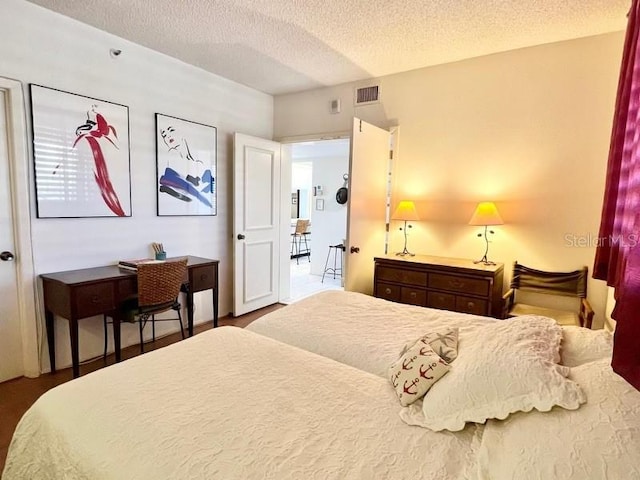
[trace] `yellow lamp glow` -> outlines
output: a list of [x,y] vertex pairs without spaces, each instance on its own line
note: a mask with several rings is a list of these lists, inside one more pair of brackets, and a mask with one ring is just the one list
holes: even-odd
[[394,220],[400,220],[404,221],[404,226],[399,229],[404,231],[404,248],[402,252],[399,252],[395,255],[403,256],[407,255],[414,256],[414,254],[409,252],[407,248],[407,229],[413,227],[407,224],[408,221],[417,221],[419,218],[413,201],[401,201],[396,208],[391,218]]
[[476,226],[485,226],[484,233],[479,233],[478,236],[480,237],[484,236],[485,242],[485,252],[483,258],[473,263],[482,263],[485,265],[495,265],[495,262],[489,261],[487,257],[489,244],[488,233],[494,234],[494,230],[488,230],[488,226],[499,225],[505,224],[499,213],[496,206],[493,202],[482,202],[477,205],[474,213],[469,222],[469,225]]

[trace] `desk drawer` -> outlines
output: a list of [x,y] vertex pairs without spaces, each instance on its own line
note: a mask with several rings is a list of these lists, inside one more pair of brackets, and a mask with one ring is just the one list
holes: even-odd
[[423,272],[408,270],[397,269],[384,266],[378,266],[376,269],[376,278],[380,280],[385,280],[387,281],[413,285],[423,286],[427,286],[427,273]]
[[462,296],[458,296],[456,299],[456,311],[472,314],[485,316],[489,314],[487,308],[489,303],[485,300],[469,297]]
[[428,292],[427,299],[427,306],[433,308],[455,311],[456,299],[455,295],[443,293],[435,292]]
[[102,314],[106,312],[112,311],[116,308],[113,285],[112,283],[99,283],[80,286],[75,289],[75,318],[84,318]]
[[375,291],[375,297],[381,298],[392,301],[399,302],[401,297],[401,287],[397,285],[383,283],[381,282],[376,284]]
[[459,276],[431,273],[429,276],[429,287],[437,289],[470,294],[474,294],[482,296],[488,296],[490,291],[490,280],[477,279]]
[[192,292],[196,292],[211,289],[216,287],[215,268],[212,266],[193,267],[190,277],[190,288]]

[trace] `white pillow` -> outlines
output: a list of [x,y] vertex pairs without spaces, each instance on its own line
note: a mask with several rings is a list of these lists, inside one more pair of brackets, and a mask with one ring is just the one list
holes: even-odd
[[400,416],[407,424],[423,426],[436,431],[445,430],[458,431],[464,428],[466,422],[482,423],[491,418],[503,419],[513,412],[533,410],[547,411],[556,405],[569,409],[577,409],[586,399],[579,385],[565,378],[570,368],[557,365],[562,334],[561,327],[549,318],[536,316],[523,316],[493,323],[475,330],[472,334],[461,332],[457,360],[452,364],[449,374],[433,386],[422,402],[417,402],[401,411]]
[[560,351],[562,364],[569,367],[575,367],[596,360],[606,358],[611,359],[612,355],[613,343],[612,334],[605,330],[593,330],[582,327],[572,326],[562,326],[563,338]]
[[457,356],[458,344],[459,328],[455,327],[456,328],[448,328],[428,333],[417,340],[407,342],[400,353],[401,357],[407,350],[415,345],[419,342],[429,345],[445,362],[449,364],[455,360]]
[[503,422],[488,421],[485,427],[479,454],[480,477],[495,480],[521,478],[545,480],[552,479],[574,480],[595,479],[640,479],[640,392],[612,371],[609,359],[602,359],[571,369],[570,377],[582,386],[588,399],[587,403],[575,412],[555,408],[547,413],[532,412],[515,414]]
[[439,379],[449,371],[450,367],[429,345],[418,341],[395,362],[389,367],[389,379],[393,386],[400,401],[403,406],[409,405],[420,399]]

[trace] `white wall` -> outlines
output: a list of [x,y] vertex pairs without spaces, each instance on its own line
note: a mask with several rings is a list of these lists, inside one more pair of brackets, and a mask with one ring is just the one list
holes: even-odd
[[[130,123],[132,195],[132,218],[35,219],[35,201],[32,205],[33,252],[36,274],[116,263],[121,258],[137,258],[150,255],[150,242],[162,241],[170,256],[191,254],[220,260],[220,312],[223,316],[231,310],[231,220],[232,206],[231,187],[232,135],[235,131],[272,139],[273,115],[273,100],[270,96],[237,84],[21,0],[2,0],[0,19],[0,75],[22,81],[28,96],[28,84],[33,83],[127,105]],[[156,217],[154,116],[156,112],[214,126],[218,129],[217,163],[218,215],[214,217]],[[102,352],[102,319],[97,317],[80,322],[81,359],[90,357]],[[60,367],[71,364],[67,322],[57,321],[57,360]],[[210,292],[196,294],[195,322],[199,323],[213,318]],[[123,345],[137,343],[136,329],[126,324],[123,328]],[[110,57],[109,48],[121,48],[122,54],[116,59]],[[41,357],[47,358],[46,346]],[[173,323],[168,323],[165,328],[172,329]],[[48,359],[42,365],[48,370]]]
[[[480,230],[467,224],[478,201],[494,200],[507,224],[497,228],[488,257],[506,264],[508,286],[512,261],[550,270],[568,270],[584,265],[592,267],[601,208],[611,126],[624,34],[620,32],[512,51],[380,78],[381,103],[353,108],[354,84],[275,97],[275,138],[315,135],[349,131],[353,115],[384,128],[400,124],[399,156],[394,163],[392,202],[414,199],[421,219],[411,231],[410,250],[420,254],[480,258],[484,250],[483,242],[474,235]],[[607,289],[602,281],[589,281],[589,297],[596,311],[595,327],[603,324]],[[390,252],[402,249],[402,233],[391,225]],[[328,103],[340,98],[343,108],[341,114],[329,114]]]

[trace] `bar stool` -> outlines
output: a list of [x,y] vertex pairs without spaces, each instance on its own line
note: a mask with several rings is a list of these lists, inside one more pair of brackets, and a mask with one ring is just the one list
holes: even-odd
[[309,220],[302,220],[298,219],[296,223],[295,231],[291,235],[292,239],[291,248],[291,259],[296,259],[296,263],[299,264],[299,258],[304,256],[308,257],[310,263],[311,262],[310,258],[311,252],[307,239],[310,233],[308,232]]
[[[330,245],[321,282],[322,284],[327,273],[333,274],[333,279],[335,279],[337,274],[342,275],[342,254],[345,250],[344,244],[339,244],[335,245]],[[329,263],[330,257],[333,251],[333,267],[329,267]],[[337,266],[338,251],[340,251],[339,257],[340,259],[340,267]]]

